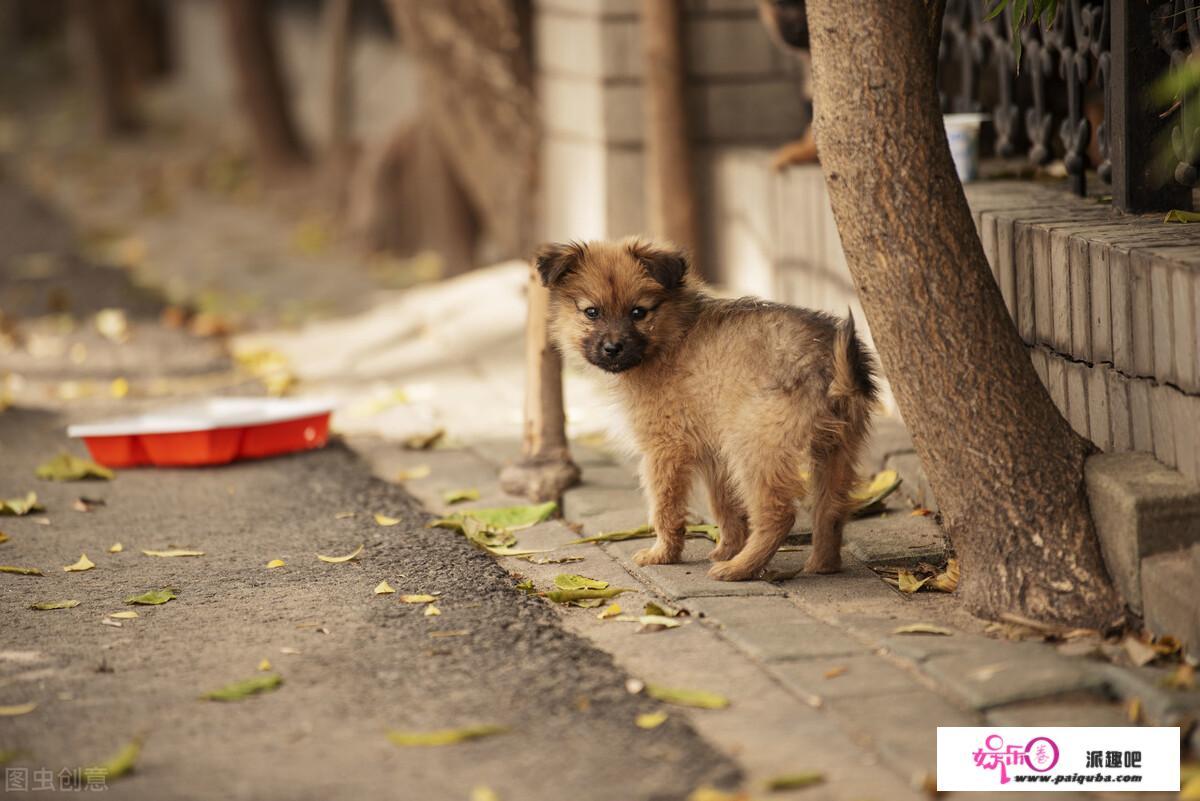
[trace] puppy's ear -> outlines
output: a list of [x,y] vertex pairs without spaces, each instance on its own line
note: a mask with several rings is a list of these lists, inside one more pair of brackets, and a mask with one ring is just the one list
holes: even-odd
[[687,255],[681,250],[668,246],[662,246],[635,239],[628,243],[628,250],[643,266],[651,277],[667,290],[672,290],[681,285],[689,267]]
[[548,243],[540,247],[533,260],[544,287],[552,287],[577,267],[586,250],[586,246],[576,242],[568,243]]

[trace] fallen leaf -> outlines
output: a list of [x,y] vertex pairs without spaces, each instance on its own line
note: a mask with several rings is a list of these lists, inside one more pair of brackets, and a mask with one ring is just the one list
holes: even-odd
[[428,477],[431,473],[431,468],[427,465],[420,465],[407,469],[402,469],[397,472],[395,480],[402,483],[407,481],[420,479]]
[[672,618],[690,614],[686,609],[669,607],[661,605],[655,602],[647,602],[644,606],[643,615],[654,615]]
[[10,717],[28,714],[36,709],[38,705],[36,702],[26,702],[28,703],[5,706],[0,706],[0,717]]
[[33,512],[44,511],[44,507],[39,503],[36,493],[32,492],[28,492],[24,498],[16,498],[0,501],[0,515],[20,516],[24,516]]
[[364,545],[360,544],[353,552],[344,556],[333,557],[318,554],[316,555],[319,560],[327,563],[336,564],[345,563],[355,559],[360,555],[364,548]]
[[515,589],[516,589],[526,594],[531,594],[535,592],[535,588],[531,579],[525,579],[515,585]]
[[85,554],[81,554],[80,558],[77,562],[62,568],[66,572],[82,572],[92,569],[96,566]]
[[605,581],[593,579],[581,575],[573,574],[560,574],[555,577],[554,582],[555,586],[562,590],[595,589],[604,589],[609,587],[609,583]]
[[955,633],[949,629],[931,624],[923,623],[918,623],[901,626],[893,630],[892,634],[921,634],[947,636],[951,636]]
[[585,558],[580,556],[571,556],[552,558],[528,556],[522,556],[521,558],[533,564],[541,565],[573,563],[585,561]]
[[389,527],[397,525],[402,521],[399,519],[390,517],[377,513],[373,515],[376,522],[379,526]]
[[7,534],[0,530],[0,545],[7,541],[11,538]]
[[280,648],[280,653],[286,655],[298,655],[302,652],[296,648],[284,646]]
[[1149,664],[1159,657],[1159,654],[1154,647],[1144,642],[1135,635],[1129,635],[1124,638],[1121,644],[1126,653],[1134,664],[1140,667]]
[[952,558],[947,561],[945,569],[930,580],[927,586],[928,587],[937,591],[949,593],[956,591],[960,578],[960,570],[958,558]]
[[125,610],[111,613],[107,616],[117,619],[135,619],[139,617],[139,615],[136,611],[130,610]]
[[444,437],[446,432],[441,427],[431,432],[422,434],[417,434],[404,439],[401,444],[405,449],[412,450],[429,450],[435,447]]
[[109,387],[109,394],[115,399],[120,399],[124,398],[129,394],[130,386],[128,380],[123,377],[118,377],[111,381]]
[[425,607],[424,614],[426,616],[440,616],[441,614],[440,609],[433,604],[429,604],[429,605]]
[[930,509],[923,507],[918,507],[911,512],[909,516],[916,517],[923,517],[932,515],[932,511]]
[[443,496],[444,502],[451,505],[464,502],[478,500],[480,496],[479,490],[472,488],[461,488],[444,491]]
[[136,761],[140,754],[141,746],[141,737],[134,739],[119,750],[115,755],[105,762],[93,767],[84,769],[84,775],[97,775],[101,777],[103,782],[112,781],[130,772],[134,769]]
[[387,737],[396,745],[406,747],[429,746],[443,746],[500,734],[507,732],[508,727],[486,724],[482,724],[462,728],[438,730],[426,732],[414,732],[390,731]]
[[470,634],[470,630],[464,629],[460,629],[456,630],[449,630],[433,631],[428,633],[429,638],[446,638],[466,636]]
[[1144,716],[1143,713],[1142,702],[1140,698],[1134,697],[1129,700],[1126,706],[1126,717],[1131,724],[1140,725],[1143,721]]
[[32,604],[29,608],[33,610],[45,611],[74,608],[80,605],[80,601],[76,600],[63,600],[59,601],[45,601]]
[[406,594],[400,596],[398,600],[403,603],[410,604],[426,604],[435,602],[437,600],[435,596],[426,594]]
[[95,508],[106,505],[105,500],[80,496],[73,502],[72,507],[75,510],[84,513],[89,513]]
[[1195,666],[1185,663],[1178,665],[1173,672],[1162,680],[1162,685],[1166,688],[1185,691],[1194,689],[1196,687]]
[[597,618],[602,620],[616,617],[621,614],[622,610],[621,606],[616,603],[612,603],[597,615]]
[[915,593],[930,580],[929,578],[917,579],[909,570],[900,570],[897,577],[898,581],[898,588],[901,592],[908,593]]
[[108,553],[119,553],[123,551],[123,547],[122,543],[118,542],[108,548]]
[[58,481],[72,481],[89,479],[112,480],[115,476],[115,472],[92,461],[74,456],[67,453],[62,453],[39,466],[34,473],[40,479]]
[[685,533],[689,536],[701,536],[706,538],[715,543],[719,542],[720,532],[719,527],[713,524],[705,524],[692,524],[685,526]]
[[229,684],[224,687],[204,694],[200,699],[225,702],[241,700],[250,696],[277,689],[283,682],[283,677],[275,673],[270,673],[265,675],[253,677]]
[[115,620],[105,617],[100,621],[102,625],[119,628],[123,627],[123,624],[119,621]]
[[751,801],[747,792],[729,792],[706,786],[697,788],[687,797],[687,801]]
[[1179,796],[1180,801],[1200,801],[1200,776],[1192,778],[1182,785]]
[[605,603],[603,598],[585,598],[583,599],[578,599],[569,602],[570,605],[582,608],[597,608]]
[[615,597],[622,593],[633,590],[626,588],[615,588],[609,587],[604,589],[585,589],[557,590],[544,593],[544,597],[556,603],[564,604],[579,600],[597,598],[606,599]]
[[887,469],[876,473],[867,484],[859,484],[850,494],[851,501],[857,505],[853,513],[858,516],[862,516],[883,510],[885,500],[898,489],[902,482],[896,470]]
[[1200,222],[1200,212],[1172,209],[1165,214],[1164,223],[1189,223]]
[[257,671],[264,672],[272,670],[272,666],[269,660],[264,657],[259,663],[257,667]]
[[1156,638],[1151,645],[1160,656],[1171,656],[1181,651],[1183,644],[1178,638],[1170,634],[1166,634]]
[[104,308],[97,312],[94,319],[95,328],[100,334],[114,343],[120,344],[128,340],[128,323],[125,311],[118,308]]
[[825,679],[833,679],[842,676],[848,672],[848,668],[845,666],[836,666],[829,669],[823,674]]
[[495,791],[488,787],[480,785],[472,788],[469,799],[469,801],[501,801],[499,796]]
[[356,516],[356,512],[350,511],[336,513],[334,518],[339,520],[352,518]]
[[654,536],[654,528],[647,524],[632,529],[620,530],[594,535],[570,541],[568,544],[582,544],[604,542],[614,542],[634,539],[649,538]]
[[283,559],[274,559],[265,564],[266,569],[274,569],[282,567],[286,564]]
[[125,599],[125,604],[138,605],[162,605],[169,601],[177,598],[176,591],[172,588],[163,588],[161,589],[148,591],[140,595],[132,596]]
[[154,557],[170,558],[179,557],[197,557],[204,556],[205,552],[193,550],[187,550],[178,549],[174,550],[143,550],[142,553],[147,556]]
[[824,773],[813,771],[800,773],[779,775],[768,779],[764,784],[766,790],[773,792],[803,788],[823,783],[825,779]]
[[663,711],[654,711],[656,712],[642,713],[635,718],[635,725],[640,728],[649,730],[656,728],[666,721],[669,717],[667,713]]
[[707,709],[722,709],[728,707],[730,702],[725,696],[708,691],[672,688],[655,685],[647,684],[645,688],[647,694],[651,697],[662,702],[680,706]]
[[373,592],[378,595],[395,593],[395,591],[386,580],[382,580],[374,589]]
[[543,504],[474,509],[465,510],[433,522],[429,526],[455,529],[461,532],[464,526],[464,520],[471,519],[490,527],[508,532],[516,531],[533,526],[550,518],[558,508],[557,503],[552,500]]
[[13,566],[8,566],[0,565],[0,573],[7,573],[19,575],[34,576],[42,576],[44,575],[40,569],[36,568],[29,568]]
[[642,625],[641,632],[652,632],[667,629],[680,627],[684,622],[671,617],[655,615],[627,616],[623,615],[615,618],[616,621],[623,622],[636,622]]

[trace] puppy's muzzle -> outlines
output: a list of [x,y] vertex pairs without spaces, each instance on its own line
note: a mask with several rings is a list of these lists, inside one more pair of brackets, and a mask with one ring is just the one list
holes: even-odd
[[641,362],[643,357],[642,348],[636,343],[623,338],[619,339],[610,339],[606,338],[598,341],[594,346],[587,349],[586,354],[588,361],[597,367],[611,373],[618,373],[636,366]]

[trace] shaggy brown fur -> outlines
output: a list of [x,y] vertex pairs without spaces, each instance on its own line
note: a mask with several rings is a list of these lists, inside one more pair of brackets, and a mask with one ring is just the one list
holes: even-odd
[[876,390],[871,362],[854,333],[852,319],[840,324],[827,314],[753,299],[723,300],[711,297],[690,273],[684,253],[633,238],[619,243],[599,242],[546,245],[537,256],[537,268],[552,297],[553,335],[563,354],[576,354],[612,376],[643,457],[642,472],[657,544],[634,555],[640,565],[678,562],[684,542],[687,503],[694,474],[704,479],[721,536],[709,575],[722,581],[757,578],[786,537],[794,523],[794,501],[807,493],[801,470],[811,468],[813,547],[805,570],[820,573],[840,570],[841,534],[848,513],[858,451],[867,432]]

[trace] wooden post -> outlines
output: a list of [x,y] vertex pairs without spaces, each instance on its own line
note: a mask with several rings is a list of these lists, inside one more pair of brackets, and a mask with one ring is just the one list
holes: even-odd
[[528,497],[537,501],[555,500],[566,490],[580,481],[581,471],[571,459],[565,431],[561,358],[549,340],[549,291],[542,286],[535,270],[531,267],[529,284],[526,338],[526,390],[525,425],[521,460],[502,469],[500,476],[501,487],[508,493]]
[[665,238],[689,251],[698,273],[704,274],[700,251],[686,99],[686,68],[682,44],[683,33],[681,0],[643,0],[641,17],[643,33],[646,176],[646,191],[649,229],[653,235]]

